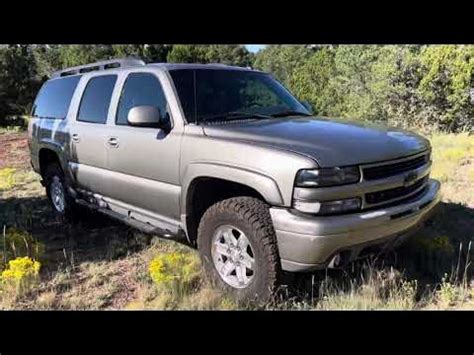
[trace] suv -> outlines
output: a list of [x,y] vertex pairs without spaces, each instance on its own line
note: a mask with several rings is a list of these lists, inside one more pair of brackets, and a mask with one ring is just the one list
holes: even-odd
[[42,87],[35,101],[29,126],[29,143],[32,167],[39,173],[55,212],[66,217],[78,212],[77,205],[90,207],[147,232],[156,233],[166,238],[186,238],[190,245],[198,248],[208,278],[240,300],[268,300],[276,290],[283,271],[300,272],[342,266],[371,252],[385,250],[397,244],[427,217],[439,200],[440,183],[429,178],[431,165],[429,141],[413,133],[356,122],[313,117],[307,105],[300,102],[271,75],[251,69],[214,64],[147,64],[137,58],[94,63],[57,72]]

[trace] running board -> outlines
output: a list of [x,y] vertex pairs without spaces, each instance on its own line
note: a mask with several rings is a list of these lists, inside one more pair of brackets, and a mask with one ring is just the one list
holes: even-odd
[[75,199],[76,203],[104,214],[112,218],[120,221],[147,234],[157,234],[166,238],[176,239],[180,238],[185,237],[184,233],[181,229],[177,227],[172,229],[165,226],[161,227],[137,220],[137,219],[128,217],[113,211],[107,208],[98,206],[87,202],[81,199]]

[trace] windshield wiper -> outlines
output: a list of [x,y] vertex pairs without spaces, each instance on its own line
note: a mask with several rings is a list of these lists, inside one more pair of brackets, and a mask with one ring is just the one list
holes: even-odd
[[274,116],[255,113],[235,111],[231,111],[233,112],[222,113],[205,117],[202,118],[198,121],[202,122],[206,122],[224,120],[226,121],[243,119],[247,118],[251,119],[253,118],[268,119],[274,118],[272,117]]
[[307,113],[294,110],[285,110],[287,111],[283,111],[276,113],[270,115],[273,117],[279,117],[296,116],[303,116],[308,117],[313,115]]

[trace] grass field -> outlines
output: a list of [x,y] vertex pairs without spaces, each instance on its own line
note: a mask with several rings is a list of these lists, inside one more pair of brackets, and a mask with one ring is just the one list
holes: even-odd
[[[253,305],[239,305],[210,287],[203,279],[197,253],[184,245],[143,234],[124,225],[92,212],[84,211],[80,221],[67,224],[56,221],[53,217],[38,176],[30,170],[25,132],[4,129],[0,134],[0,273],[11,277],[0,277],[0,309],[230,309],[253,308]],[[310,275],[299,275],[282,287],[278,300],[267,308],[274,309],[474,309],[474,293],[470,279],[472,254],[471,240],[474,236],[474,137],[466,134],[452,135],[431,135],[434,163],[432,175],[442,181],[442,201],[432,222],[416,234],[397,250],[383,259],[373,259],[352,264],[345,270],[320,272]],[[7,263],[25,256],[40,262],[39,272],[23,259],[15,265]]]

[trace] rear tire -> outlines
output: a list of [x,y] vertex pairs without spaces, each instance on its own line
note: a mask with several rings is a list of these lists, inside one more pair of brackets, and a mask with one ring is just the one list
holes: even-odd
[[213,285],[227,293],[239,302],[264,304],[270,302],[278,287],[281,273],[280,262],[274,229],[268,207],[265,203],[258,199],[249,197],[237,197],[221,201],[211,206],[203,215],[198,230],[198,248],[207,277]]
[[61,167],[57,164],[49,164],[47,167],[43,177],[45,184],[46,192],[56,218],[61,221],[72,220],[77,214],[77,205],[75,201],[68,192],[67,184]]

